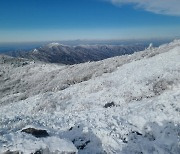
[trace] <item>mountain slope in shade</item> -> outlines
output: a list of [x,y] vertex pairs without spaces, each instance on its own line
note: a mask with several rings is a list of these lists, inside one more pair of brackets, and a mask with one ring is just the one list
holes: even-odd
[[[10,63],[3,60],[0,65],[5,73],[1,75],[1,80],[0,84],[4,83],[8,86],[12,86],[12,90],[7,91],[1,95],[0,120],[0,153],[8,150],[15,151],[21,151],[25,153],[33,153],[41,149],[44,153],[48,151],[58,153],[71,152],[83,154],[94,153],[103,153],[107,154],[116,153],[128,154],[133,153],[148,153],[179,154],[180,134],[180,56],[180,41],[177,40],[171,43],[161,46],[158,48],[153,48],[130,55],[112,58],[101,61],[68,66],[62,66],[51,64],[34,63],[28,60],[26,65],[19,66],[15,65],[19,60]],[[22,133],[21,130],[28,127],[30,127],[47,130],[49,137],[45,138],[36,138],[29,134]],[[22,94],[27,94],[23,101],[18,101]],[[64,151],[59,149],[58,145],[64,145]],[[68,84],[63,89],[58,87],[64,84]],[[14,93],[16,89],[20,89],[18,93]],[[21,78],[22,81],[14,82]],[[10,57],[4,57],[5,60]],[[32,85],[30,88],[26,85]],[[27,86],[27,89],[21,90]],[[38,90],[36,94],[32,93]],[[51,141],[57,141],[56,143]]]
[[108,58],[122,55],[127,54],[131,54],[135,52],[144,50],[146,46],[140,45],[118,46],[112,45],[88,45],[74,46],[70,46],[62,45],[58,43],[51,43],[47,45],[31,51],[30,52],[18,51],[6,53],[7,54],[14,57],[18,57],[25,58],[33,60],[47,62],[52,63],[71,64],[76,64],[91,61],[97,61]]

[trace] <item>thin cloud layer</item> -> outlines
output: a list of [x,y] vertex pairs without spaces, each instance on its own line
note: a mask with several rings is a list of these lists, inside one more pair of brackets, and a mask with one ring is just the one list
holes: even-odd
[[180,0],[107,0],[105,1],[109,1],[116,5],[133,4],[134,4],[136,8],[141,8],[147,11],[153,12],[153,13],[169,15],[180,16]]

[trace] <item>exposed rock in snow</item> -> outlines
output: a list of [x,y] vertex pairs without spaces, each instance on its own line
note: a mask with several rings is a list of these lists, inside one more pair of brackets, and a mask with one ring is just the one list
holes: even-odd
[[[77,152],[81,154],[94,153],[120,153],[124,154],[137,153],[148,153],[179,154],[180,148],[180,50],[180,41],[176,41],[151,50],[147,50],[130,55],[112,58],[97,62],[93,62],[69,66],[63,66],[51,64],[34,63],[23,59],[10,59],[6,57],[1,60],[0,71],[0,99],[1,103],[0,108],[0,153],[7,151],[21,151],[25,153],[33,153],[38,150],[44,150],[64,152]],[[47,130],[50,136],[46,138],[37,138],[29,134],[21,133],[22,128],[38,128],[42,130]],[[13,64],[27,61],[27,65],[15,65]],[[32,124],[32,127],[27,126]]]
[[4,154],[21,154],[21,152],[19,151],[11,151],[9,150],[3,153]]
[[104,106],[104,108],[107,108],[115,106],[114,102],[110,102],[112,103],[106,103]]
[[33,128],[25,128],[27,129],[23,129],[22,132],[24,132],[28,134],[32,134],[34,136],[38,138],[43,137],[48,137],[49,135],[46,130],[37,129]]

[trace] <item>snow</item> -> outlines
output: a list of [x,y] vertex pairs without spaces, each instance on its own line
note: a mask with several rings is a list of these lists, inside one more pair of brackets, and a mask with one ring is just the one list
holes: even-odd
[[153,48],[153,43],[150,43],[147,49],[152,50]]
[[10,139],[13,141],[13,144],[12,144],[7,147],[4,145],[0,151],[0,152],[7,151],[11,148],[11,151],[16,151],[17,149],[20,151],[21,151],[26,154],[34,153],[34,152],[39,150],[45,153],[51,152],[52,153],[54,152],[59,153],[68,152],[70,153],[77,152],[77,151],[76,147],[72,144],[72,142],[62,139],[59,138],[54,136],[55,137],[49,137],[41,139],[35,138],[36,137],[26,136],[26,134],[21,134],[23,133],[19,132],[15,134],[9,134],[8,137]]
[[34,48],[33,53],[37,53],[38,51],[39,50],[35,49]]
[[[46,146],[50,151],[69,152],[77,152],[81,154],[92,153],[121,153],[125,154],[136,153],[157,153],[170,154],[168,153],[178,154],[180,150],[180,60],[180,40],[175,40],[174,42],[156,48],[152,48],[135,54],[112,58],[98,62],[87,63],[69,66],[62,66],[51,64],[45,64],[35,63],[22,67],[14,68],[14,73],[10,65],[4,64],[4,68],[10,68],[12,78],[26,80],[27,83],[32,84],[27,93],[27,99],[20,101],[18,97],[16,101],[7,101],[12,100],[12,94],[4,95],[1,100],[2,104],[0,110],[0,152],[8,150],[20,150],[26,153],[34,152],[42,148],[46,150]],[[33,127],[46,129],[51,136],[47,138],[36,138],[28,134],[21,133],[21,129],[29,127],[30,124]],[[62,90],[58,87],[67,82],[67,80],[71,80],[70,85]],[[116,105],[105,109],[105,104],[113,102]],[[33,95],[35,90],[42,91]],[[48,89],[47,91],[43,91],[43,88]],[[51,74],[55,77],[50,78]]]
[[55,47],[60,45],[62,44],[54,42],[47,45],[49,48]]

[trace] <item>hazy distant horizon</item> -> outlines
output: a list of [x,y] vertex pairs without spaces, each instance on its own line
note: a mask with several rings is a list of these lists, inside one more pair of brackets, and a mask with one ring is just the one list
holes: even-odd
[[67,40],[57,41],[59,40],[53,41],[45,41],[19,42],[0,42],[0,53],[5,52],[19,50],[28,50],[26,51],[36,48],[38,48],[45,45],[50,43],[55,42],[66,45],[74,46],[83,45],[134,45],[139,44],[147,46],[148,44],[153,43],[154,46],[158,46],[162,44],[170,42],[176,39],[180,38],[180,37],[175,37],[173,38],[165,38],[167,39],[160,38],[142,39],[120,39],[114,40],[116,39],[107,40],[109,39],[99,40],[98,39],[90,40],[86,39],[82,40]]

